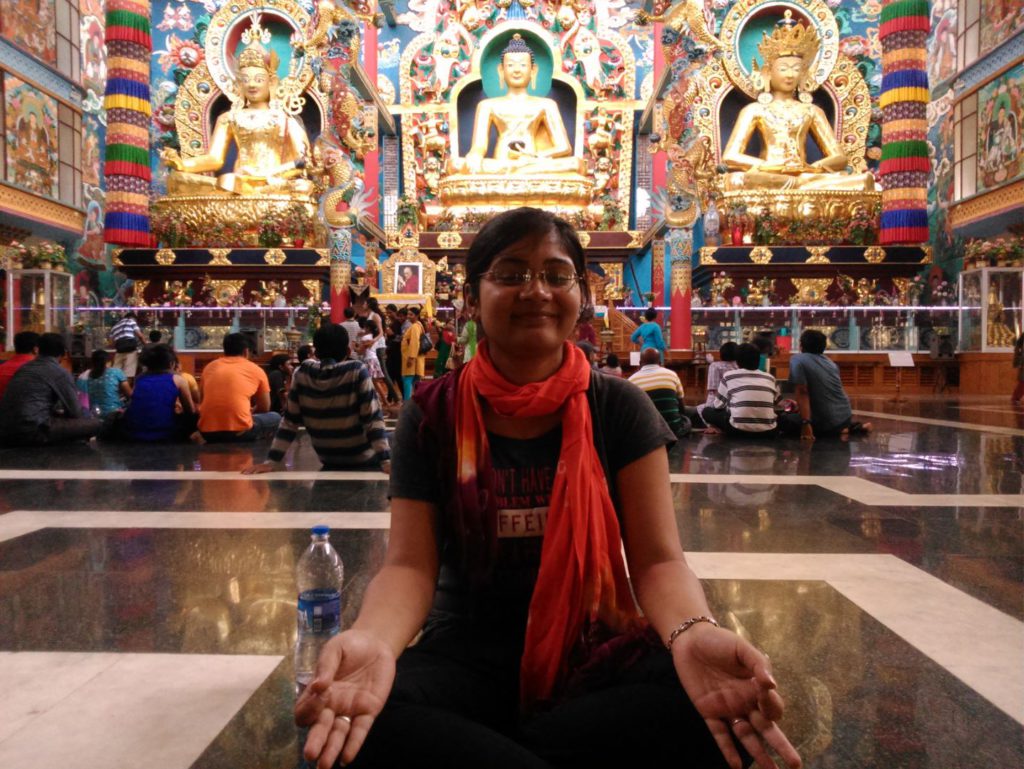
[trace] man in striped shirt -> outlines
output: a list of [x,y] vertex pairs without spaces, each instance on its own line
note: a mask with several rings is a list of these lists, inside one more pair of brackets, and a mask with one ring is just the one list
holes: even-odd
[[111,329],[108,335],[110,341],[115,351],[112,367],[119,368],[124,372],[130,383],[134,383],[138,365],[140,345],[146,341],[137,322],[137,314],[133,311],[128,311]]
[[661,351],[652,347],[642,350],[640,360],[641,368],[635,373],[628,380],[646,393],[677,437],[682,437],[690,432],[689,420],[682,416],[682,412],[684,391],[678,376],[675,372],[660,365]]
[[283,469],[283,459],[301,424],[305,426],[313,447],[326,469],[370,470],[377,469],[390,473],[390,455],[383,415],[371,378],[365,365],[359,360],[349,359],[349,341],[347,332],[341,325],[325,324],[315,333],[313,341],[319,360],[308,360],[295,370],[281,420],[269,451],[267,461],[243,470],[245,474],[260,473]]
[[736,360],[739,368],[723,374],[713,405],[704,407],[700,414],[708,426],[707,433],[718,433],[723,432],[736,435],[757,435],[762,436],[774,434],[777,426],[776,408],[781,398],[775,376],[759,370],[760,352],[753,344],[741,344],[737,350]]

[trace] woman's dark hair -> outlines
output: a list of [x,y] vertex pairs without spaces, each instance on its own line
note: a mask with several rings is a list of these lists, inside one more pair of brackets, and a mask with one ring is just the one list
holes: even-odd
[[726,362],[732,362],[736,360],[738,346],[736,342],[725,342],[720,348],[719,352],[721,361]]
[[616,368],[620,366],[620,361],[617,355],[613,353],[609,353],[606,357],[605,365],[610,368]]
[[296,357],[300,363],[310,358],[313,352],[313,346],[308,344],[299,347],[296,352]]
[[267,371],[275,371],[292,359],[288,353],[279,353],[273,355],[267,365]]
[[155,374],[166,373],[172,370],[176,361],[176,355],[169,345],[161,343],[147,348],[141,353],[140,362],[146,370],[146,374]]
[[653,322],[657,317],[657,311],[652,307],[645,310],[644,316],[645,320],[649,322]]
[[495,258],[511,246],[527,238],[541,239],[553,233],[566,253],[572,261],[578,275],[584,311],[592,304],[586,277],[586,260],[584,250],[574,229],[568,222],[546,211],[530,207],[521,207],[497,215],[488,221],[474,237],[466,258],[466,289],[474,299],[478,294],[481,275],[489,270]]
[[374,297],[370,296],[367,300],[367,304],[370,310],[375,313],[380,317],[383,317],[384,314],[381,309],[378,300]]
[[111,357],[107,351],[102,349],[98,349],[93,351],[90,359],[91,363],[89,374],[89,378],[93,379],[97,379],[103,376],[106,370],[107,364]]
[[366,332],[371,336],[376,337],[379,333],[379,329],[376,321],[366,320],[363,327]]

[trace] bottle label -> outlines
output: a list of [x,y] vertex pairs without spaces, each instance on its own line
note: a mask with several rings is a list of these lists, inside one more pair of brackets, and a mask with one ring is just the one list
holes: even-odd
[[298,611],[297,616],[299,633],[335,635],[340,629],[340,591],[324,589],[315,589],[301,592],[298,597]]

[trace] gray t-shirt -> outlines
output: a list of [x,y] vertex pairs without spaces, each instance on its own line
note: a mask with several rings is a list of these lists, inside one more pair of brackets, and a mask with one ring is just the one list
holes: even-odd
[[[521,648],[527,613],[539,566],[549,500],[561,447],[562,429],[560,425],[544,435],[522,441],[488,433],[498,512],[498,550],[490,583],[473,590],[444,534],[450,529],[442,523],[440,548],[441,564],[432,620],[436,622],[439,614],[477,628],[486,634],[505,634],[513,649]],[[614,478],[620,468],[676,440],[646,394],[623,379],[594,373],[590,395],[594,420],[595,446],[606,465],[614,502]],[[445,502],[440,474],[451,469],[437,467],[438,448],[428,444],[430,433],[419,432],[423,414],[415,401],[408,401],[402,412],[392,443],[391,496],[433,502],[445,517]]]
[[842,386],[837,364],[822,354],[797,353],[791,357],[789,365],[789,381],[795,385],[805,385],[808,390],[812,414],[812,425],[815,431],[827,432],[835,429],[852,419],[852,412],[849,400]]

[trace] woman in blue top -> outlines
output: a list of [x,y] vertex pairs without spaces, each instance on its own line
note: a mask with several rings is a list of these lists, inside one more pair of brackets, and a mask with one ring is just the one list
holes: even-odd
[[88,396],[90,409],[97,417],[105,417],[124,408],[124,399],[131,397],[132,389],[124,372],[119,368],[109,367],[111,356],[106,350],[98,349],[93,352],[91,358],[91,367],[87,375],[76,380],[78,388]]
[[660,326],[656,321],[658,312],[652,307],[646,310],[644,316],[646,322],[640,325],[631,336],[631,342],[640,346],[640,350],[651,348],[656,349],[659,353],[663,364],[666,347]]
[[131,402],[119,425],[119,433],[122,438],[135,441],[185,440],[196,429],[196,411],[187,382],[182,376],[172,372],[177,357],[167,344],[156,344],[142,352],[141,362],[145,369],[144,373],[136,379],[135,387]]

